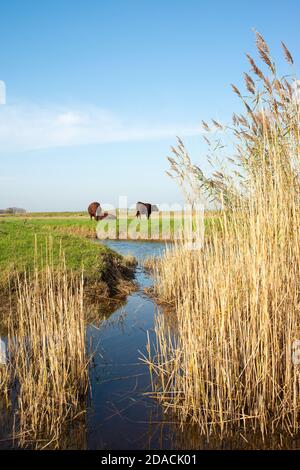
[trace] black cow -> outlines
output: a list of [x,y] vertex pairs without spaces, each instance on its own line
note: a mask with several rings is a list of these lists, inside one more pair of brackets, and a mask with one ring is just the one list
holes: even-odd
[[137,212],[136,213],[136,217],[139,218],[144,214],[146,215],[149,220],[150,217],[152,212],[157,211],[158,211],[158,207],[149,203],[140,202],[141,201],[137,202],[136,207]]

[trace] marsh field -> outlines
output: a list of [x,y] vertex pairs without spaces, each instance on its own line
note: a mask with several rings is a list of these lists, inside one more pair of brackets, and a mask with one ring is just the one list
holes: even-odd
[[[300,233],[300,104],[292,54],[282,42],[283,57],[292,70],[290,75],[280,75],[265,39],[256,32],[256,43],[260,64],[247,54],[251,72],[244,74],[245,92],[231,85],[245,112],[233,113],[231,126],[224,126],[215,120],[203,123],[209,158],[215,169],[208,177],[193,161],[181,139],[171,149],[168,174],[175,180],[192,207],[204,196],[218,206],[218,211],[204,213],[204,243],[191,245],[174,237],[181,215],[171,214],[169,237],[164,236],[160,215],[137,222],[132,215],[124,224],[134,224],[137,234],[150,233],[152,224],[159,226],[158,237],[154,240],[148,237],[96,239],[96,224],[81,213],[43,213],[0,218],[1,318],[1,362],[0,366],[1,424],[0,446],[5,448],[156,449],[299,449],[300,375]],[[222,141],[227,131],[233,140],[225,153]],[[122,218],[117,213],[117,235],[121,234]]]

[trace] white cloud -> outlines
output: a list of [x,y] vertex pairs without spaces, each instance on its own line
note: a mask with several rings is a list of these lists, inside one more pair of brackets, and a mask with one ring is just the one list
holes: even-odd
[[42,149],[54,147],[82,145],[109,142],[157,139],[167,137],[172,137],[178,134],[183,136],[199,134],[199,127],[195,125],[171,124],[167,125],[132,123],[126,123],[110,112],[95,106],[83,106],[71,109],[66,107],[50,105],[20,104],[0,105],[0,152],[15,151],[24,151],[36,149]]
[[58,123],[68,125],[79,124],[82,120],[82,116],[78,113],[70,111],[62,113],[58,117]]

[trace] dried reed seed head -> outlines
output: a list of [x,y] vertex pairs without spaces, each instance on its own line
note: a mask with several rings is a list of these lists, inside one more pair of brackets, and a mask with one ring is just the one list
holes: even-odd
[[179,157],[182,158],[183,158],[183,157],[185,150],[184,146],[180,144],[178,145]]
[[273,73],[275,72],[275,68],[271,61],[269,57],[262,49],[258,49],[259,54],[262,60],[263,60]]
[[246,87],[250,93],[255,94],[256,90],[255,89],[255,84],[252,78],[249,74],[245,73],[244,74],[244,78],[246,86]]
[[211,143],[207,137],[206,136],[202,136],[206,143],[207,143],[210,147]]
[[233,113],[232,117],[232,121],[234,125],[238,125],[238,115],[237,117],[236,113]]
[[264,76],[262,72],[257,66],[253,59],[252,58],[249,54],[246,54],[246,58],[247,57],[250,64],[252,68],[253,73],[255,73],[260,79],[264,80]]
[[246,116],[240,115],[236,118],[238,118],[238,123],[243,126],[245,127],[249,127],[249,124],[246,118],[244,117]]
[[255,121],[256,119],[255,114],[254,114],[252,109],[250,107],[247,102],[243,100],[244,106],[246,107],[248,114],[250,114],[253,120]]
[[234,136],[237,137],[238,140],[241,140],[241,137],[244,133],[244,131],[241,131],[237,129],[234,129],[233,132]]
[[277,79],[273,81],[273,85],[276,90],[279,94],[284,90],[284,87],[280,80]]
[[171,164],[175,164],[175,160],[171,157],[168,156],[167,158],[168,160]]
[[269,93],[271,96],[273,92],[273,89],[269,79],[267,78],[269,77],[264,77],[264,86],[265,88]]
[[275,69],[274,66],[271,61],[270,56],[270,51],[268,46],[266,42],[262,36],[257,32],[255,32],[256,36],[256,45],[260,56],[262,60],[266,63],[273,73],[274,73]]
[[224,174],[219,171],[217,171],[213,173],[213,176],[217,177],[215,178],[219,178],[223,179],[225,177]]
[[180,155],[178,151],[175,147],[172,146],[170,147],[172,152],[173,153],[177,156],[179,157]]
[[255,141],[256,139],[256,137],[246,132],[243,132],[243,138],[247,139],[245,140]]
[[177,140],[179,144],[179,146],[183,147],[184,149],[184,145],[183,142],[179,136],[176,136]]
[[293,65],[294,61],[293,62],[293,58],[290,52],[284,43],[281,40],[281,45],[283,49],[284,55],[284,56],[286,60],[289,64]]
[[273,116],[276,120],[279,113],[277,102],[275,99],[272,104],[272,110]]
[[242,98],[242,96],[240,92],[237,87],[233,84],[231,84],[231,87],[235,94],[241,98]]
[[205,131],[210,132],[210,128],[207,123],[203,120],[202,121],[202,126]]
[[265,54],[269,55],[270,53],[269,47],[268,46],[262,35],[259,32],[255,31],[256,39],[256,44],[257,48],[263,50]]
[[223,126],[215,120],[213,119],[212,118],[212,123],[216,126],[214,127],[218,127],[217,128],[222,130],[223,128]]

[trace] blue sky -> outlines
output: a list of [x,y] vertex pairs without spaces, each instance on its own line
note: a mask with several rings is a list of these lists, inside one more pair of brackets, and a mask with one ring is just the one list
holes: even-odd
[[300,64],[299,43],[300,1],[245,1],[147,0],[2,0],[0,6],[0,79],[6,82],[8,104],[0,106],[0,208],[15,205],[31,210],[83,210],[91,200],[116,204],[120,195],[127,195],[129,204],[139,200],[148,200],[154,203],[174,203],[182,200],[175,184],[164,173],[168,166],[166,157],[177,133],[183,137],[194,161],[207,171],[205,148],[202,142],[200,124],[202,119],[216,118],[227,123],[233,111],[239,110],[239,103],[228,85],[232,82],[241,87],[243,72],[249,69],[244,53],[249,52],[255,56],[253,27],[262,33],[285,72],[285,66],[281,58],[280,41],[284,40],[292,52],[296,63]]

